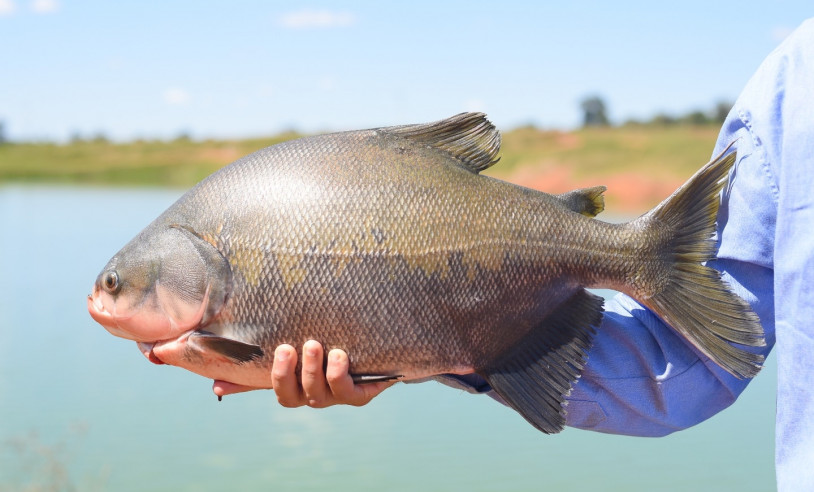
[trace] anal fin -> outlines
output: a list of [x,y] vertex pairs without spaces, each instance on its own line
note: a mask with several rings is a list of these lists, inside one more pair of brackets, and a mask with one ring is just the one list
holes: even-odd
[[580,290],[561,305],[515,345],[485,367],[477,371],[505,401],[535,427],[546,434],[561,432],[565,424],[565,399],[570,393],[573,384],[581,374],[587,358],[586,353],[591,344],[595,329],[602,317],[603,299],[584,290]]
[[226,357],[237,363],[244,363],[259,359],[263,357],[264,353],[261,347],[236,340],[223,337],[204,331],[196,331],[189,336],[190,341],[206,349],[213,351]]

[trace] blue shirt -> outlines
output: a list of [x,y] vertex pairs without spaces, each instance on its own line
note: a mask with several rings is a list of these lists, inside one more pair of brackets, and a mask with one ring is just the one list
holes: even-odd
[[[749,302],[762,321],[768,345],[760,350],[765,353],[777,346],[778,382],[776,433],[776,472],[779,490],[814,490],[814,19],[805,22],[764,61],[737,101],[722,128],[713,156],[736,140],[737,160],[722,195],[722,204],[718,214],[718,255],[711,265],[718,269],[737,294]],[[606,313],[589,354],[585,372],[574,388],[567,407],[567,425],[609,433],[660,437],[703,421],[733,403],[750,381],[736,379],[697,351],[655,315],[627,296],[621,295],[606,303]],[[491,392],[487,384],[477,376],[447,377],[443,382],[477,392]]]

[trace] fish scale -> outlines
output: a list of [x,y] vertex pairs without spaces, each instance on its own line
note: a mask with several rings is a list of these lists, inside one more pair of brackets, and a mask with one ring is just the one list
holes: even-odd
[[[253,387],[271,387],[270,371],[275,348],[284,342],[300,348],[307,339],[347,351],[356,380],[417,379],[445,373],[480,373],[506,402],[542,432],[558,432],[564,423],[565,398],[583,369],[587,350],[602,315],[602,301],[584,288],[612,288],[629,293],[653,309],[700,350],[736,376],[752,377],[763,359],[730,343],[757,346],[765,343],[757,316],[703,262],[713,256],[712,235],[718,194],[735,156],[722,156],[702,168],[688,183],[653,211],[628,224],[609,224],[591,218],[602,209],[602,186],[555,197],[478,174],[498,160],[500,135],[481,113],[465,113],[439,122],[315,136],[279,144],[242,158],[199,183],[117,254],[100,274],[88,309],[113,333],[140,341],[148,358],[183,367],[204,376]],[[140,296],[151,296],[161,311],[109,322],[107,305],[137,306]],[[151,293],[144,264],[158,271],[167,292]],[[176,277],[179,265],[206,280],[199,285],[188,285]],[[172,321],[186,330],[146,328],[177,312]],[[114,289],[102,282],[112,274],[123,282]],[[185,242],[169,248],[168,234]],[[698,295],[697,284],[713,295]]]

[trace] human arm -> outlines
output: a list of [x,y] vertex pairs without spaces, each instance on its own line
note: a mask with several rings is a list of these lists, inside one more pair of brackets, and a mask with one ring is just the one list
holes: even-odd
[[[719,151],[731,141],[737,140],[738,161],[719,213],[719,248],[716,266],[733,280],[737,291],[740,284],[747,292],[741,294],[753,307],[760,317],[766,333],[767,352],[777,339],[777,429],[776,442],[778,490],[807,490],[814,486],[814,469],[810,465],[814,456],[814,370],[814,331],[810,320],[814,317],[814,233],[814,123],[814,20],[808,20],[785,40],[760,66],[737,100],[722,129],[715,151]],[[703,402],[704,395],[692,392],[687,397]],[[746,382],[727,383],[725,378],[722,384],[736,389]]]
[[[652,437],[666,435],[699,423],[731,405],[749,382],[732,376],[700,353],[651,312],[627,296],[619,295],[606,302],[606,312],[590,350],[585,370],[569,395],[566,410],[567,426],[607,433]],[[771,272],[754,265],[718,260],[715,265],[725,270],[724,278],[749,302],[762,318],[768,344],[760,350],[766,355],[774,343],[773,314],[771,289],[767,292],[761,288],[771,284]],[[474,393],[484,393],[501,400],[478,375],[458,376],[447,375],[437,378],[440,382]],[[737,277],[747,279],[745,287],[735,283],[730,271]],[[762,292],[761,297],[750,293],[749,288]]]
[[[651,312],[626,296],[620,295],[606,303],[606,314],[589,354],[586,369],[568,399],[567,424],[573,427],[609,433],[652,437],[666,435],[692,426],[705,420],[731,405],[751,380],[735,378],[704,356]],[[773,316],[771,289],[767,291],[762,288],[771,285],[772,271],[751,264],[718,259],[713,265],[724,271],[724,278],[737,293],[750,303],[762,318],[767,340],[767,345],[758,351],[766,355],[774,343]],[[746,286],[739,283],[736,278],[746,279]]]
[[[628,297],[621,295],[605,303],[606,313],[589,352],[586,368],[568,398],[567,425],[603,432],[644,436],[660,436],[697,424],[730,405],[745,388],[749,381],[735,378],[710,361],[650,311]],[[773,180],[766,171],[767,161],[763,145],[771,136],[755,135],[748,116],[761,117],[754,111],[761,111],[750,97],[738,103],[722,129],[714,156],[734,140],[737,152],[735,168],[724,191],[717,221],[719,246],[717,259],[708,264],[720,271],[725,282],[751,305],[762,321],[768,344],[759,351],[766,355],[774,343],[774,249],[777,202],[773,192]],[[480,378],[445,376],[440,380],[474,392],[489,392],[490,388]]]

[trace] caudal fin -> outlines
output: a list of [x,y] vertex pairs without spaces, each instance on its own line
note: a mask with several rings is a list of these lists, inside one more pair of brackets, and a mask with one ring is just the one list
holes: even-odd
[[632,223],[665,240],[662,251],[669,251],[666,271],[659,278],[657,292],[636,297],[720,366],[737,377],[746,378],[755,376],[761,368],[764,358],[731,344],[756,347],[765,346],[764,333],[757,316],[746,302],[732,292],[722,280],[719,272],[701,264],[715,257],[715,243],[712,238],[720,199],[719,195],[730,169],[735,161],[735,153],[727,154],[728,149],[697,172],[692,178],[667,199],[649,213]]

